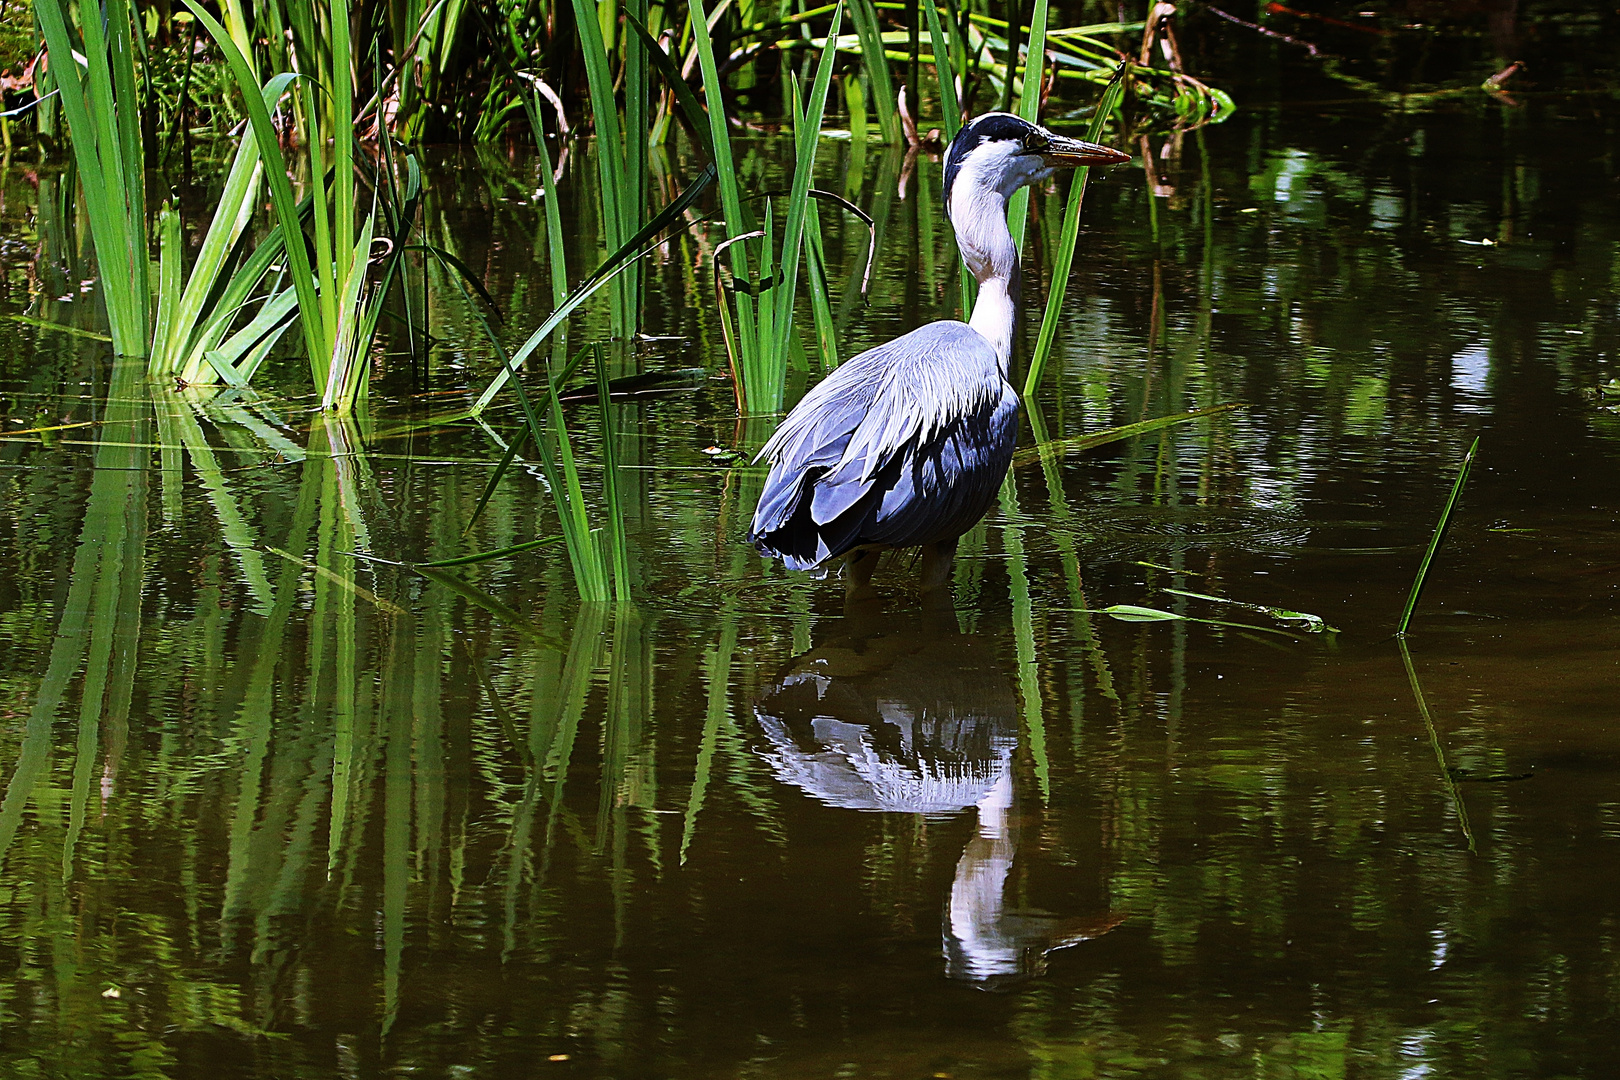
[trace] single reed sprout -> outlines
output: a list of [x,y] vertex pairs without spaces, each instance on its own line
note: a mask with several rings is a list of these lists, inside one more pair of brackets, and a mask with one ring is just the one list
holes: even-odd
[[1397,637],[1404,638],[1420,597],[1432,564],[1444,540],[1454,512],[1460,501],[1479,443],[1477,435],[1461,464],[1412,585],[1398,625]]

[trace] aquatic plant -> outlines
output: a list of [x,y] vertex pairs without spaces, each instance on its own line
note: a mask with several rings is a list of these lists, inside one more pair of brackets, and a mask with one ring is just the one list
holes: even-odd
[[[75,43],[70,0],[41,0],[36,9],[72,143],[101,279],[114,351],[119,356],[139,357],[147,355],[152,324],[142,126],[135,73],[133,13],[128,0],[109,0],[104,27],[101,17],[85,19]],[[75,53],[84,57],[83,68],[75,62]]]
[[[1078,239],[1081,211],[1090,170],[1089,165],[1075,169],[1071,179],[1063,220],[1061,238],[1052,256],[1052,268],[1047,300],[1036,342],[1028,363],[1023,391],[1026,397],[1033,396],[1041,381],[1055,341]],[[1086,141],[1101,142],[1104,127],[1115,114],[1123,97],[1124,83],[1130,69],[1127,61],[1105,88],[1087,130]]]
[[[723,295],[718,296],[740,414],[780,411],[783,403],[787,369],[798,340],[793,332],[795,299],[807,217],[816,212],[809,196],[833,66],[833,49],[842,16],[842,4],[833,11],[832,24],[820,54],[808,100],[801,107],[796,76],[790,79],[795,154],[793,178],[778,248],[773,204],[767,203],[763,230],[754,228],[752,216],[746,211],[735,167],[724,103],[724,91],[708,31],[703,0],[693,0],[694,32],[708,103],[708,125],[728,239],[715,247],[716,290],[721,293],[720,254],[728,251],[736,308],[735,331]],[[825,276],[811,275],[818,310],[826,311]],[[757,269],[749,261],[745,241],[761,239]]]
[[[356,159],[353,108],[355,87],[351,63],[335,63],[319,87],[309,78],[283,74],[270,79],[260,94],[247,57],[238,48],[223,26],[192,0],[186,0],[226,58],[245,101],[253,136],[265,161],[282,161],[279,139],[270,108],[297,85],[296,99],[316,134],[307,145],[311,190],[312,252],[302,243],[283,244],[314,386],[320,394],[322,409],[342,414],[350,412],[368,385],[370,345],[380,313],[381,290],[368,282],[379,218],[378,201],[394,191],[392,178],[374,188],[371,212],[357,226]],[[284,168],[265,169],[275,217],[283,236],[304,236],[301,211]],[[340,3],[331,7],[331,54],[348,58],[350,41],[347,5]],[[388,281],[402,253],[398,239],[387,239]],[[326,142],[331,141],[330,169],[326,152]]]
[[1432,564],[1443,542],[1455,510],[1458,505],[1478,448],[1479,440],[1476,436],[1464,457],[1423,556],[1409,592],[1397,627],[1396,636],[1404,639]]

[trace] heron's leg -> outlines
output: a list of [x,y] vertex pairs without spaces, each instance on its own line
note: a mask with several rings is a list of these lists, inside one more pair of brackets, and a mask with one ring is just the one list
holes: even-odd
[[859,600],[871,598],[877,594],[870,582],[879,560],[880,551],[860,548],[845,557],[842,573],[844,578],[846,591],[846,600]]
[[920,589],[926,593],[946,586],[949,582],[957,543],[957,538],[947,540],[923,546]]

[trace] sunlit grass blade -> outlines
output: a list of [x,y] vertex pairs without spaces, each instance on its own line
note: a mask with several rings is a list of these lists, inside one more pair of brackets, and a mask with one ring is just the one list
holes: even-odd
[[153,375],[179,374],[186,382],[197,381],[201,367],[186,370],[186,361],[191,358],[191,344],[206,321],[209,299],[219,292],[218,283],[232,252],[251,219],[262,168],[257,140],[245,137],[240,143],[206,235],[181,292],[178,275],[167,276],[167,261],[171,256],[177,268],[181,261],[179,223],[173,211],[174,231],[162,233],[161,244],[165,274],[159,288],[159,311],[149,368]]
[[1101,608],[1076,610],[1081,614],[1104,614],[1119,621],[1132,623],[1187,622],[1246,630],[1292,637],[1298,636],[1288,631],[1243,623],[1200,618],[1138,605],[1116,604]]
[[1458,505],[1479,445],[1479,437],[1476,436],[1461,464],[1410,590],[1397,629],[1397,636],[1404,638],[1418,602],[1432,564],[1443,542],[1455,510]]
[[[264,357],[292,324],[296,303],[296,293],[287,288],[266,301],[255,316],[240,330],[234,333],[217,347],[204,352],[204,358],[216,374],[229,385],[239,387],[247,386]],[[187,380],[182,374],[182,381],[195,382],[195,378]]]
[[[603,467],[603,498],[605,519],[604,538],[608,560],[612,569],[614,600],[622,604],[630,600],[630,572],[618,473],[616,434],[610,397],[608,372],[603,347],[599,341],[594,346],[597,397],[600,414],[600,433]],[[551,393],[556,397],[558,387],[553,383]]]
[[1298,622],[1304,625],[1298,628],[1310,633],[1339,633],[1338,629],[1328,624],[1320,616],[1278,607],[1245,602],[1208,594],[1162,586],[1159,591],[1168,594],[1246,609],[1265,614],[1282,622]]
[[114,350],[120,356],[146,356],[150,347],[151,311],[144,189],[145,160],[141,140],[140,96],[136,93],[130,11],[128,0],[107,0],[104,18],[101,8],[88,8],[94,15],[77,28],[82,32],[84,67],[78,65],[70,32],[71,6],[66,0],[42,0],[35,9],[51,60],[50,67],[70,134],[102,285]]
[[[248,112],[253,136],[258,142],[262,159],[273,166],[264,170],[276,219],[284,237],[302,237],[298,207],[285,169],[278,166],[282,159],[279,135],[269,112],[299,76],[284,73],[271,78],[260,91],[250,66],[223,27],[194,0],[185,0],[187,6],[214,38],[231,71]],[[297,300],[313,385],[324,388],[332,341],[325,333],[326,321],[315,314],[321,311],[317,278],[303,242],[284,243],[288,268]]]

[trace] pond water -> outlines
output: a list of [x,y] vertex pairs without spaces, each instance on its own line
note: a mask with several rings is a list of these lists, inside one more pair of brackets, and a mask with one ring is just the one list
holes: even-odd
[[[950,598],[924,603],[902,563],[881,574],[886,602],[845,612],[839,588],[767,565],[740,541],[763,477],[707,448],[752,452],[775,421],[735,421],[708,277],[713,238],[672,242],[646,269],[646,341],[621,366],[713,369],[678,392],[614,404],[638,603],[582,609],[558,548],[428,576],[373,561],[446,558],[554,532],[545,489],[518,469],[462,536],[516,416],[434,425],[493,371],[466,309],[434,278],[429,365],[415,374],[395,333],[363,422],[319,422],[289,360],[261,400],[148,384],[97,343],[10,319],[0,327],[0,1055],[7,1076],[894,1077],[1535,1077],[1612,1075],[1620,1020],[1620,426],[1618,112],[1610,98],[1529,98],[1516,107],[1462,95],[1410,113],[1358,105],[1246,110],[1219,127],[1135,147],[1151,158],[1095,179],[1055,367],[1020,436],[1025,447],[1193,409],[1243,407],[1086,451],[1056,443],[1021,460],[995,511],[964,542]],[[843,356],[951,310],[954,256],[937,207],[938,162],[827,140],[826,181],[874,212],[882,234],[869,303],[838,299]],[[434,157],[425,231],[484,275],[519,342],[551,306],[533,163],[490,153]],[[60,174],[13,165],[4,177],[4,311],[94,325]],[[1476,435],[1479,455],[1402,653],[1392,631],[1459,464]],[[592,168],[576,153],[564,185],[573,274],[593,260]],[[1024,298],[1032,306],[1063,192],[1037,193]],[[865,232],[827,213],[829,256],[855,280]],[[743,161],[757,186],[781,176],[786,147],[762,136]],[[1090,612],[1119,603],[1187,617],[1131,624]],[[587,464],[597,461],[595,404],[572,406]],[[604,332],[594,314],[572,331],[575,345]],[[1332,633],[1264,609],[1314,614]]]

